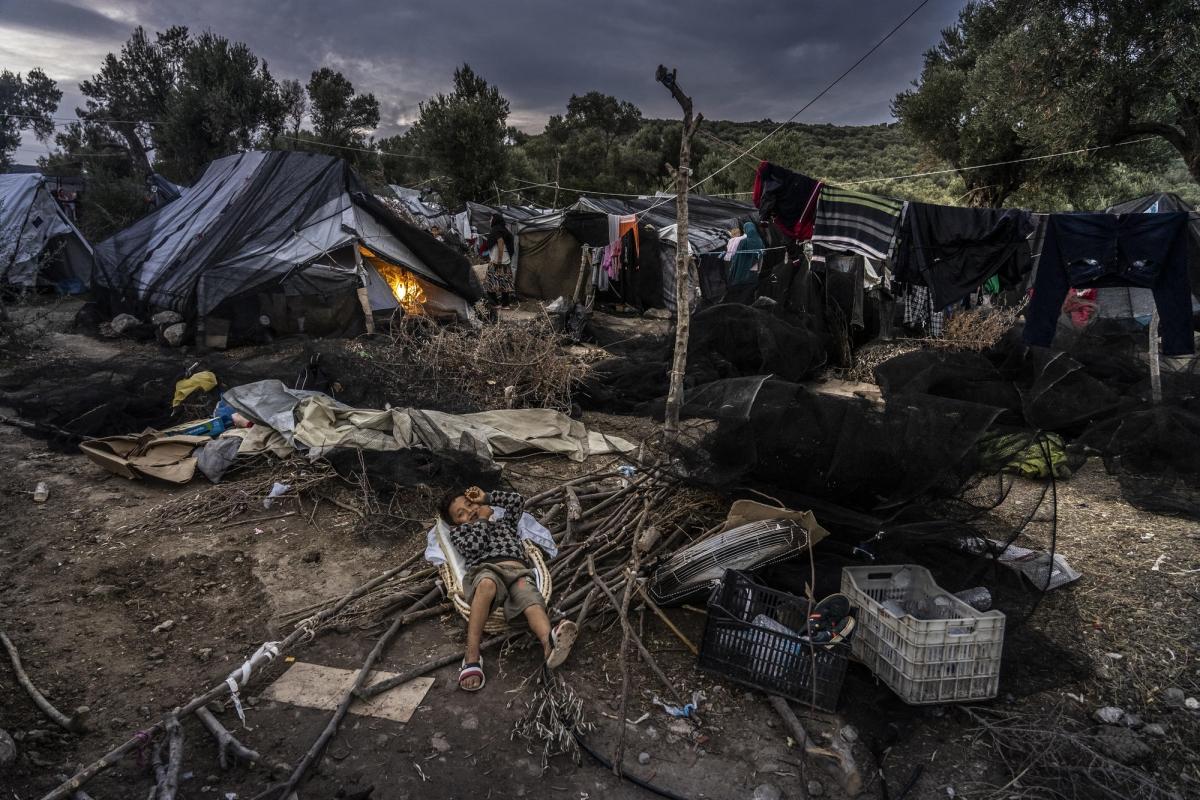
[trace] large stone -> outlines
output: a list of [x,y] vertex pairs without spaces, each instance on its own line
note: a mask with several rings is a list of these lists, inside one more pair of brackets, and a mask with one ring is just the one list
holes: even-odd
[[120,335],[133,328],[141,324],[140,320],[132,315],[123,313],[118,315],[111,320],[110,325],[115,334]]
[[163,329],[162,334],[164,339],[169,346],[176,347],[181,346],[187,334],[187,328],[186,324],[181,322],[169,326]]
[[15,742],[5,730],[0,729],[0,772],[5,771],[8,766],[12,764],[16,757],[17,751]]
[[176,311],[161,311],[155,314],[151,318],[151,322],[156,325],[165,326],[173,325],[184,321],[184,317]]
[[782,800],[783,795],[780,789],[774,785],[769,783],[763,783],[756,787],[752,792],[751,800]]
[[1152,749],[1131,729],[1120,727],[1102,727],[1097,735],[1097,745],[1100,750],[1114,760],[1127,765],[1136,763],[1149,757],[1152,753]]
[[1165,689],[1162,696],[1164,705],[1174,708],[1183,706],[1186,696],[1184,691],[1176,686]]
[[1098,722],[1108,725],[1119,725],[1125,717],[1125,713],[1122,709],[1114,707],[1100,707],[1093,714],[1093,718]]

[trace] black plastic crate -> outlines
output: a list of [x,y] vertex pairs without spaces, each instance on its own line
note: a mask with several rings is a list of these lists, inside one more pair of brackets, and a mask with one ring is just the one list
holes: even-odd
[[698,664],[701,669],[718,674],[730,680],[827,711],[835,710],[841,690],[850,649],[844,642],[833,646],[813,645],[783,630],[803,631],[807,620],[809,605],[806,599],[757,584],[745,574],[735,570],[727,570],[720,585],[710,597],[706,624]]

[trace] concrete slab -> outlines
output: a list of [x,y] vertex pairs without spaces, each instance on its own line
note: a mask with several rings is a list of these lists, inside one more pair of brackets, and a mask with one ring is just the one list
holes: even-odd
[[[342,669],[296,661],[285,673],[261,694],[262,698],[298,706],[328,711],[335,710],[346,692],[352,685],[358,671]],[[350,713],[381,718],[403,723],[407,723],[435,680],[430,677],[422,677],[401,685],[367,702],[355,701],[349,709]],[[395,673],[375,672],[368,677],[368,685],[394,677]]]

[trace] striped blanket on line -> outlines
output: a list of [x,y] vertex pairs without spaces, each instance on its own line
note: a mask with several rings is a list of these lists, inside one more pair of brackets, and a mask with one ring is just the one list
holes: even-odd
[[886,259],[899,222],[903,201],[863,193],[853,190],[824,185],[821,189],[816,211],[812,241],[834,250],[849,250],[875,260]]

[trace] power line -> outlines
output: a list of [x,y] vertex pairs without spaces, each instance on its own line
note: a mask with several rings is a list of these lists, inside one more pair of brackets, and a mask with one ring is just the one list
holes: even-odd
[[[930,0],[921,0],[915,8],[897,24],[882,38],[848,68],[786,120],[734,158],[707,176],[688,187],[688,193],[708,181],[742,159],[775,135],[826,94],[884,44],[927,4]],[[645,213],[662,204],[660,203],[645,210]],[[669,198],[664,198],[665,203]]]
[[889,177],[883,177],[844,182],[840,182],[836,185],[848,186],[944,174],[954,172],[961,172],[1047,159],[1090,152],[1152,141],[1160,137],[1151,136],[1139,139],[1105,145],[1101,145],[1049,154],[1022,158],[1006,161],[929,171]]

